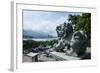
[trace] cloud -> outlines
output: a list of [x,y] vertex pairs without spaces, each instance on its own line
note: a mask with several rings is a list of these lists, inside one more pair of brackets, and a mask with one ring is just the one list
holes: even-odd
[[25,11],[23,15],[23,29],[27,30],[40,31],[47,33],[49,33],[51,35],[57,36],[56,29],[57,26],[64,23],[66,21],[67,23],[68,15],[71,14],[76,14],[74,13],[68,13],[54,12],[48,12],[34,11]]

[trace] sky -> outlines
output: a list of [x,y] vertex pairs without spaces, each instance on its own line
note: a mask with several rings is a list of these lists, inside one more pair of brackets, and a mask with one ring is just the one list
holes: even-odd
[[38,32],[41,31],[45,33],[47,33],[54,36],[57,36],[56,29],[57,26],[64,23],[64,22],[68,22],[67,19],[68,19],[68,15],[70,14],[77,15],[82,13],[78,13],[72,12],[74,13],[70,12],[57,12],[43,11],[36,11],[28,10],[24,10],[23,13],[23,30],[27,30],[38,31]]

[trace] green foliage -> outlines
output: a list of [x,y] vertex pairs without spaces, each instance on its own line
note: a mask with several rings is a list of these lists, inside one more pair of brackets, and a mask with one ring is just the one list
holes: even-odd
[[91,40],[91,14],[89,13],[82,13],[82,15],[69,15],[68,22],[69,20],[69,23],[73,25],[74,27],[75,25],[74,30],[77,31],[82,30],[87,34],[88,46],[91,46],[91,42],[90,44]]
[[40,44],[41,43],[31,40],[23,40],[23,49],[28,49],[38,47]]
[[48,46],[46,45],[53,46],[56,42],[57,44],[57,40],[45,41],[40,41],[28,40],[23,40],[23,50],[33,48],[39,47],[41,45],[44,47]]
[[76,25],[80,16],[81,15],[70,15],[68,16],[68,20],[72,25]]
[[47,45],[53,46],[56,42],[57,44],[57,40],[53,40],[51,41],[47,41]]

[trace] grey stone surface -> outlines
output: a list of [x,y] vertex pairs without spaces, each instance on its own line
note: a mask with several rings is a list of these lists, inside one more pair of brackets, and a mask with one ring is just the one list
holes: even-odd
[[86,42],[86,40],[87,38],[84,32],[82,31],[77,31],[73,33],[72,38],[70,45],[73,51],[74,52],[79,56],[83,55],[84,53],[85,55],[86,49],[86,45],[87,47]]
[[65,52],[67,54],[65,55],[79,56],[83,55],[86,51],[86,38],[87,40],[86,34],[82,31],[75,31],[77,32],[73,31],[73,29],[72,25],[68,23],[63,23],[65,24],[60,24],[62,25],[57,26],[56,30],[58,35],[58,44],[56,44],[54,49],[57,51],[61,52]]
[[64,51],[65,46],[67,46],[68,49],[69,47],[70,41],[72,37],[73,31],[73,30],[72,26],[68,23],[63,23],[65,24],[62,24],[58,26],[57,26],[56,30],[58,35],[58,44],[56,46],[56,51]]

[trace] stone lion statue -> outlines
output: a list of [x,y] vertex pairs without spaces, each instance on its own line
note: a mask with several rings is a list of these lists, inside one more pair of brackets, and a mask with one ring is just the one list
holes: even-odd
[[72,25],[68,23],[63,23],[65,24],[62,24],[56,27],[56,29],[58,36],[58,42],[56,46],[55,47],[55,51],[60,52],[65,52],[67,56],[68,55],[77,56],[79,57],[83,55],[86,51],[86,41],[87,37],[85,33],[82,31],[78,31],[74,32],[73,29]]
[[65,48],[64,50],[65,46],[67,46],[69,48],[71,37],[72,39],[73,30],[72,26],[68,23],[63,23],[65,24],[60,24],[62,25],[57,26],[56,30],[58,35],[58,44],[56,46],[56,51],[64,52]]
[[[71,54],[76,54],[77,57],[78,56],[79,57],[85,54],[87,45],[86,42],[87,44],[87,38],[86,34],[82,31],[77,31],[73,33],[72,38],[70,42],[70,50]],[[66,52],[67,52],[67,51],[66,50]],[[74,55],[74,56],[75,56],[75,55]]]

